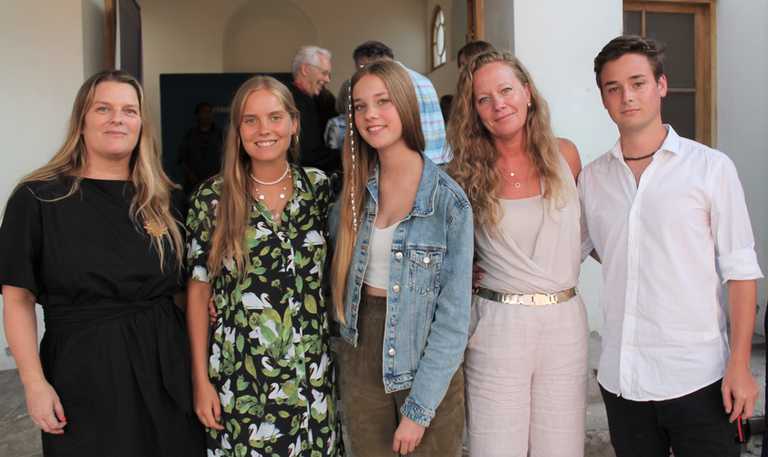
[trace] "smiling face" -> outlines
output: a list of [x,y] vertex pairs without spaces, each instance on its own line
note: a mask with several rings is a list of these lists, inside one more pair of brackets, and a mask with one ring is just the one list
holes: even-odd
[[626,133],[642,130],[650,125],[661,124],[661,99],[667,95],[667,79],[662,74],[657,82],[654,76],[653,70],[647,57],[639,54],[625,54],[617,59],[605,63],[600,74],[602,101],[610,116],[617,125],[620,131]]
[[106,81],[98,84],[95,89],[93,100],[85,115],[82,130],[82,135],[86,151],[86,160],[92,161],[100,159],[113,160],[129,160],[132,153],[138,142],[142,123],[138,95],[134,87],[126,83],[110,81]]
[[531,97],[528,87],[520,82],[514,71],[508,64],[501,62],[492,62],[476,70],[473,76],[473,104],[482,123],[494,139],[507,139],[515,137],[523,132],[528,112],[528,107]]
[[367,74],[359,79],[353,88],[353,105],[355,125],[363,140],[379,152],[385,151],[394,147],[405,147],[405,142],[402,136],[402,123],[396,108],[384,83],[378,76]]
[[285,161],[292,137],[297,131],[297,124],[288,112],[279,98],[267,89],[259,89],[252,92],[245,100],[239,128],[240,138],[246,152],[253,162],[266,162]]
[[305,77],[310,94],[316,96],[330,83],[332,67],[331,66],[331,60],[326,56],[318,53],[317,58],[318,62],[315,64],[308,63],[304,64],[304,71]]

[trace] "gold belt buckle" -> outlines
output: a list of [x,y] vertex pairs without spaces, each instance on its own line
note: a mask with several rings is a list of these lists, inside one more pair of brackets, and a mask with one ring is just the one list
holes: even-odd
[[536,293],[532,295],[532,304],[535,306],[542,306],[557,303],[557,298],[555,294]]

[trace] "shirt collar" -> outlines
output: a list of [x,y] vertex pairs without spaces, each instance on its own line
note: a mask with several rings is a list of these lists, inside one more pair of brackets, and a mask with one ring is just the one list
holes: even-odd
[[[677,155],[683,155],[684,151],[681,145],[681,138],[672,127],[670,124],[663,124],[667,131],[667,134],[664,141],[658,151],[667,151]],[[621,148],[621,141],[619,139],[611,150],[609,151],[610,155],[619,160],[623,160],[623,154]]]

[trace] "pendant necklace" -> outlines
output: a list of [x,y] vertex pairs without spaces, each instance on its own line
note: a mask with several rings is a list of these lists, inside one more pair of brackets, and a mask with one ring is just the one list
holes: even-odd
[[[289,176],[290,169],[290,165],[288,165],[284,173],[277,179],[273,181],[262,181],[257,178],[250,172],[249,176],[254,183],[253,189],[256,194],[256,198],[265,206],[275,220],[279,219],[280,215],[280,211],[270,208],[266,201],[266,196],[262,191],[260,187],[263,186],[270,186],[278,184]],[[286,183],[282,185],[278,196],[280,200],[285,200],[286,198],[288,184]]]
[[505,169],[502,167],[503,174],[504,178],[510,181],[512,181],[512,184],[515,189],[520,189],[522,186],[523,181],[527,182],[528,178],[527,177],[523,180],[518,180],[508,179],[517,177],[518,174],[511,170]]

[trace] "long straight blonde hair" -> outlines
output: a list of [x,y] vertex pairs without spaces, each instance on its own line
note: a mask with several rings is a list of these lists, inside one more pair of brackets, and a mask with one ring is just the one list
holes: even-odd
[[472,206],[476,225],[496,226],[500,219],[500,206],[497,194],[500,185],[501,177],[497,162],[500,155],[490,134],[481,121],[474,104],[473,77],[480,68],[491,63],[500,62],[510,67],[519,81],[529,89],[531,98],[525,123],[525,149],[544,184],[544,198],[560,203],[564,185],[560,172],[560,155],[556,138],[551,129],[548,105],[536,87],[529,73],[518,59],[506,52],[488,51],[474,57],[461,71],[448,130],[448,138],[454,157],[447,167],[448,172],[466,192]]
[[182,267],[182,255],[183,251],[182,238],[178,224],[171,211],[171,190],[179,187],[169,179],[162,168],[160,151],[156,146],[153,132],[140,83],[128,73],[117,70],[107,70],[95,74],[83,83],[76,96],[69,121],[65,142],[48,163],[23,178],[19,185],[35,181],[49,181],[62,177],[73,177],[72,182],[66,194],[51,201],[64,199],[74,194],[79,190],[87,159],[87,146],[84,141],[83,132],[85,117],[92,105],[97,86],[103,82],[116,82],[130,85],[136,92],[140,107],[141,129],[138,141],[131,155],[129,166],[130,179],[135,190],[130,206],[129,214],[135,224],[168,228],[161,236],[152,236],[153,245],[159,254],[161,269],[165,266],[165,244],[168,243],[172,249],[178,268]]
[[[357,235],[353,221],[354,216],[359,218],[362,213],[366,196],[366,184],[378,160],[377,151],[363,140],[354,125],[354,106],[350,119],[349,132],[345,140],[342,152],[342,163],[344,171],[342,189],[338,204],[340,205],[338,231],[336,235],[335,248],[331,268],[331,289],[337,320],[345,323],[344,298],[349,271]],[[389,60],[380,60],[367,65],[356,72],[351,81],[350,90],[350,100],[355,86],[363,76],[370,75],[378,77],[384,84],[390,98],[396,109],[402,125],[402,137],[407,147],[412,150],[422,152],[426,145],[421,127],[418,103],[414,87],[407,72],[399,63]],[[356,161],[353,174],[352,139],[354,139]],[[353,212],[353,194],[355,195]]]
[[251,171],[251,161],[243,146],[240,136],[240,127],[247,98],[254,92],[260,90],[267,90],[279,100],[297,127],[296,134],[292,139],[289,149],[289,161],[296,161],[298,154],[298,138],[300,126],[299,114],[289,89],[274,78],[266,76],[255,76],[242,84],[234,96],[230,109],[230,124],[225,138],[223,163],[221,172],[222,182],[221,192],[216,211],[216,224],[211,241],[211,247],[207,262],[208,270],[213,278],[221,272],[223,259],[230,258],[234,261],[240,276],[244,275],[249,262],[246,249],[244,247],[251,196],[249,190],[248,176]]

